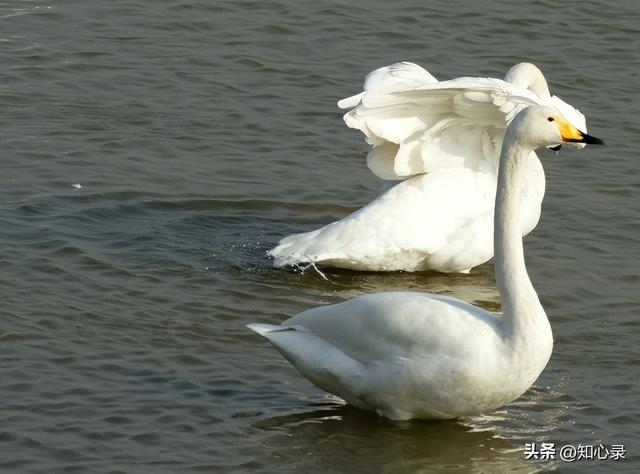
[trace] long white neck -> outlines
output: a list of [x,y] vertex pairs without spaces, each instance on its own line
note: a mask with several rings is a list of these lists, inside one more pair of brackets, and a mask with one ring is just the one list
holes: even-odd
[[504,80],[515,85],[529,90],[541,97],[550,97],[550,93],[547,82],[539,68],[530,63],[519,63],[511,68],[507,73]]
[[525,162],[533,150],[510,137],[517,134],[506,134],[500,157],[494,220],[494,259],[497,285],[501,298],[505,336],[516,341],[530,340],[532,334],[548,332],[550,338],[549,323],[528,275],[525,264],[522,240],[522,228],[520,214],[521,202],[527,179]]

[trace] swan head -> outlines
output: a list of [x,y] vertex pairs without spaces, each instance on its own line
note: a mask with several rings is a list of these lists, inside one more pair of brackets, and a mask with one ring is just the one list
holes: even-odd
[[513,66],[507,73],[504,80],[513,84],[513,85],[527,89],[541,97],[550,97],[550,92],[545,77],[539,68],[533,64],[525,62],[523,62]]
[[603,144],[604,142],[598,138],[581,131],[573,125],[558,111],[551,107],[535,105],[522,110],[514,119],[509,128],[515,128],[516,140],[533,148],[556,145],[562,143]]

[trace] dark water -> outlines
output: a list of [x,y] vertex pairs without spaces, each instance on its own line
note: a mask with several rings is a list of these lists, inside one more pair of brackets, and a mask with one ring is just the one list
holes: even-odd
[[[525,472],[554,469],[564,472],[640,471],[639,360],[640,177],[638,155],[640,4],[634,1],[497,2],[475,1],[421,2],[181,1],[30,1],[0,2],[0,299],[0,472]],[[548,186],[541,224],[525,241],[529,271],[552,323],[556,344],[550,363],[534,387],[514,403],[488,415],[448,422],[391,422],[342,406],[307,383],[263,340],[244,328],[247,322],[275,322],[311,306],[340,301],[367,292],[406,288],[450,294],[497,309],[492,266],[487,264],[468,275],[328,273],[328,282],[314,272],[297,273],[274,270],[262,256],[282,236],[333,221],[370,200],[379,185],[363,164],[366,148],[360,135],[344,126],[334,101],[357,92],[367,71],[400,60],[417,61],[442,80],[467,74],[501,77],[512,64],[527,59],[542,67],[553,91],[585,112],[591,132],[606,139],[607,146],[545,155]],[[627,461],[547,462],[524,460],[525,442],[567,444],[625,444]]]

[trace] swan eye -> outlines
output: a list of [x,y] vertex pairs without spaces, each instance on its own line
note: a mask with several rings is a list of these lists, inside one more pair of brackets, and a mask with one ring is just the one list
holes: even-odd
[[553,117],[549,117],[546,119],[550,122],[553,122],[554,120],[554,118]]

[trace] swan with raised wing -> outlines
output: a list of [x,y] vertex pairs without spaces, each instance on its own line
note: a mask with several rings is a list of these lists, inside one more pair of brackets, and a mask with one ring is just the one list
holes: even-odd
[[[341,219],[316,230],[284,237],[269,253],[276,267],[311,263],[356,270],[375,271],[415,271],[466,272],[493,257],[493,216],[499,153],[507,125],[520,110],[532,104],[551,106],[564,115],[574,127],[586,132],[585,116],[555,96],[551,96],[543,75],[537,67],[528,63],[520,63],[510,69],[504,80],[467,77],[439,82],[424,69],[412,63],[398,63],[375,71],[368,76],[362,93],[338,102],[342,108],[350,109],[344,116],[346,124],[363,132],[372,148],[367,157],[367,165],[379,177],[386,180],[388,189],[364,207]],[[545,189],[544,171],[534,151],[531,157],[524,165],[528,184],[522,189],[521,234],[527,235],[538,223]]]
[[535,148],[564,142],[598,144],[602,141],[578,130],[554,108],[533,105],[518,113],[508,126],[500,154],[495,205],[495,273],[503,311],[501,316],[454,298],[418,292],[392,292],[364,295],[339,304],[317,307],[303,312],[278,325],[249,323],[248,327],[269,339],[299,372],[319,388],[334,394],[355,406],[392,419],[428,418],[452,418],[486,412],[518,398],[534,383],[548,362],[553,344],[551,327],[526,271],[522,240],[522,193],[528,184],[528,163],[535,158],[531,153]]

